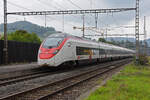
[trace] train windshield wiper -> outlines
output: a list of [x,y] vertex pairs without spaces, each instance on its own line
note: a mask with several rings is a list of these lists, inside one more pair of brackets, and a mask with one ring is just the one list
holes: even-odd
[[49,49],[54,48],[51,46],[46,47]]

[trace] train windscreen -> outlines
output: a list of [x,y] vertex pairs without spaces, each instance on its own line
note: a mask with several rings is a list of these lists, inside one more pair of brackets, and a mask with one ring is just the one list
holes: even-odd
[[42,47],[44,48],[48,48],[48,49],[56,47],[58,47],[64,39],[65,38],[59,37],[51,37],[47,38],[44,42]]

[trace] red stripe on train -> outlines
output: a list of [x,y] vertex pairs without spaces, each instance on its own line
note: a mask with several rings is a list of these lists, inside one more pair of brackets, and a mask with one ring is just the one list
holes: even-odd
[[55,56],[56,54],[53,53],[56,52],[58,49],[58,53],[59,51],[64,45],[69,38],[65,38],[61,44],[56,48],[46,49],[48,48],[42,48],[42,44],[41,43],[40,50],[40,54],[39,55],[40,59],[49,59]]

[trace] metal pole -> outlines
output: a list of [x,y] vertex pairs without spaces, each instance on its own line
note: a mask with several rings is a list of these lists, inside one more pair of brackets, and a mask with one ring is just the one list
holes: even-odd
[[83,37],[85,37],[85,15],[83,13]]
[[63,16],[62,23],[62,30],[64,33],[64,13],[63,15],[62,18]]
[[106,42],[107,40],[108,29],[106,27]]
[[45,29],[47,26],[47,17],[45,13]]
[[97,30],[98,24],[98,13],[95,13],[95,26]]
[[145,42],[144,48],[144,52],[146,56],[147,54],[147,44],[146,40],[147,38],[146,25],[146,16],[144,16],[144,44]]
[[4,55],[5,59],[4,57],[5,61],[5,64],[9,63],[8,62],[8,46],[7,33],[7,0],[4,0],[4,48],[3,49]]
[[136,63],[140,63],[139,62],[140,48],[139,41],[139,0],[136,0],[136,13],[135,26],[135,30],[136,44]]

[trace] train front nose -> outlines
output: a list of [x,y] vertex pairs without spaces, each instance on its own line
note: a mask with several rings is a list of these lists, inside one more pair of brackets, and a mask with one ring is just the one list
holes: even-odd
[[52,57],[52,59],[38,59],[38,65],[43,66],[55,66],[55,61]]
[[49,36],[49,37],[45,39],[47,40],[44,40],[40,48],[39,52],[38,61],[39,65],[45,65],[52,66],[56,66],[55,61],[56,63],[55,58],[55,54],[56,56],[59,51],[60,51],[61,45],[60,47],[61,42],[65,39],[62,37],[57,37],[51,36],[53,37]]
[[39,54],[40,59],[51,59],[54,55],[55,54],[51,53],[51,51],[44,51],[46,52],[41,51]]
[[57,53],[59,51],[54,48],[51,49],[42,49],[39,53],[39,60],[38,61],[39,65],[46,65],[51,66],[55,66],[55,57],[54,57]]

